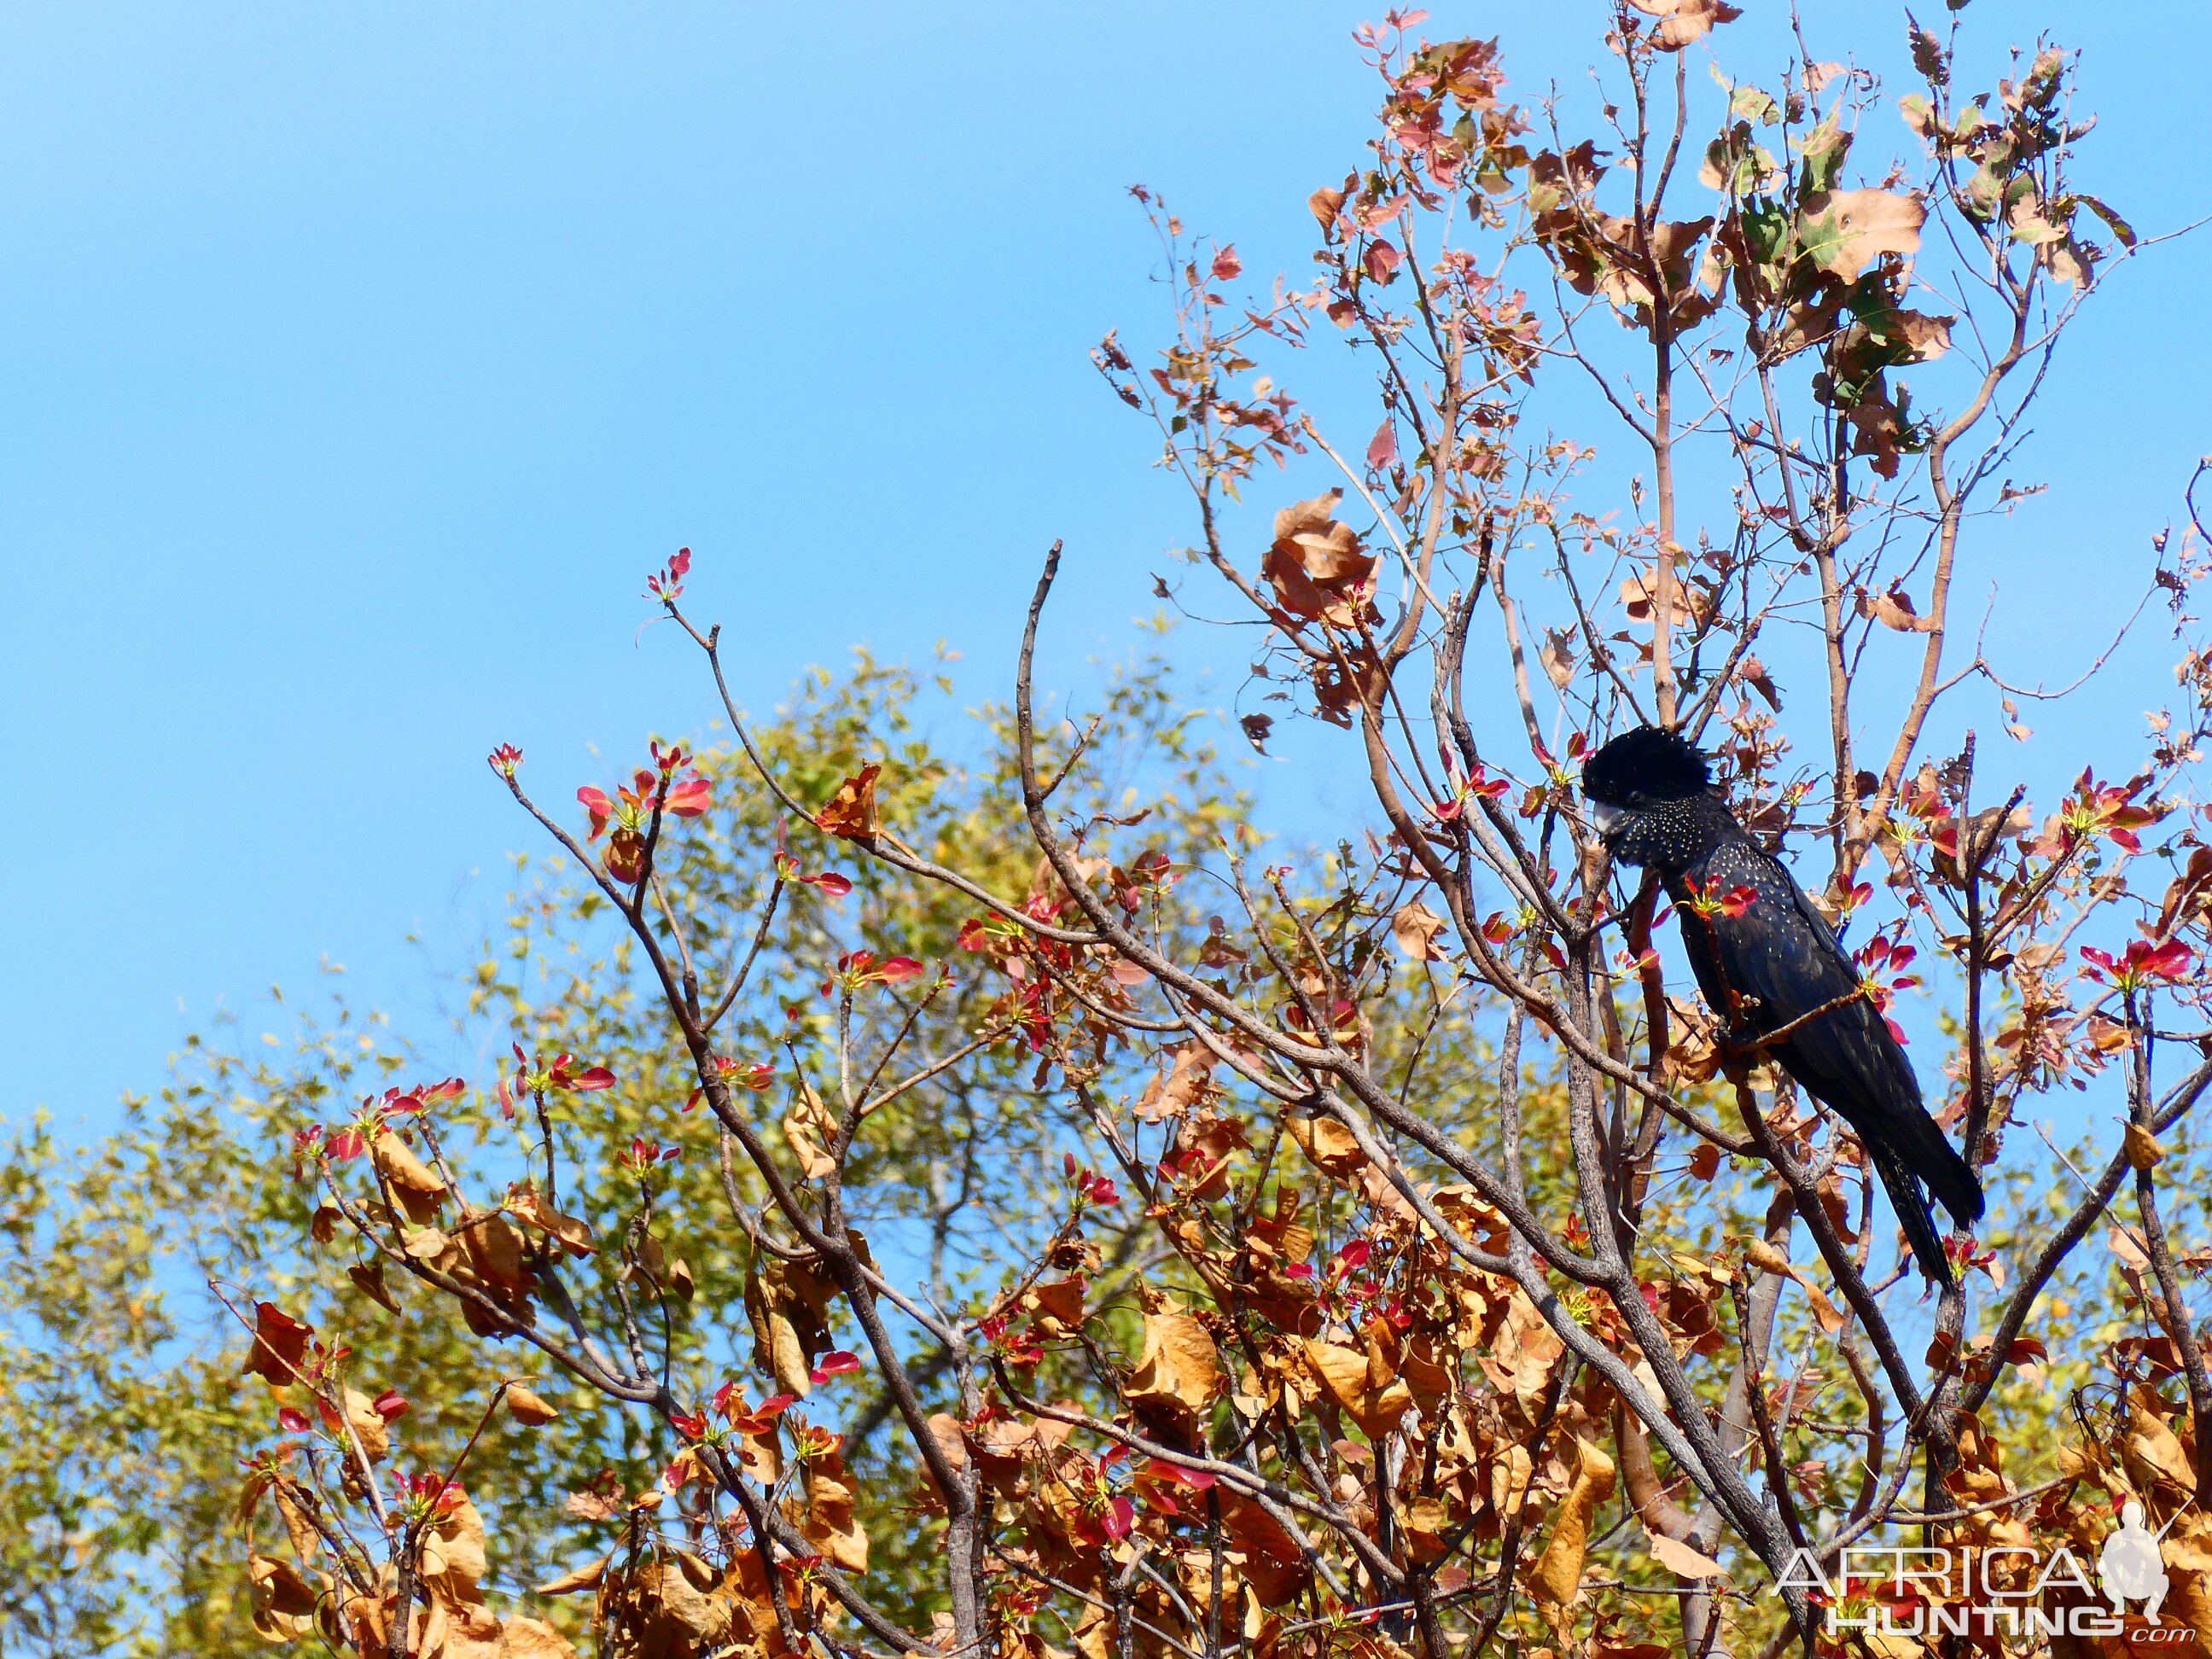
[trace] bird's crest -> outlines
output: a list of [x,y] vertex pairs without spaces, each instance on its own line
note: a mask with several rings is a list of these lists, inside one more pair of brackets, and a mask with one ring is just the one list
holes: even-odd
[[1708,758],[1692,744],[1673,729],[1648,724],[1616,737],[1591,756],[1583,769],[1583,793],[1592,800],[1623,807],[1638,797],[1656,800],[1689,799],[1707,792],[1713,785]]

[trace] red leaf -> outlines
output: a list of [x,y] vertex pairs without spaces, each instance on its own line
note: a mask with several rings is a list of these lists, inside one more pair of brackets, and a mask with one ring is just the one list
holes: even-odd
[[388,1423],[407,1413],[410,1408],[408,1401],[396,1391],[387,1389],[372,1402],[373,1409]]
[[922,964],[913,958],[902,956],[888,959],[874,968],[874,976],[886,983],[895,983],[919,975],[925,971]]
[[295,1434],[307,1432],[311,1425],[309,1420],[304,1413],[291,1407],[283,1407],[278,1412],[278,1424],[283,1431]]
[[1192,1468],[1158,1459],[1152,1459],[1147,1466],[1146,1474],[1150,1479],[1170,1481],[1200,1491],[1210,1489],[1217,1483],[1217,1476],[1211,1472]]
[[824,872],[816,875],[803,876],[799,878],[802,883],[817,886],[818,890],[833,897],[842,897],[852,892],[853,882],[840,872]]
[[614,810],[612,801],[604,792],[592,786],[582,786],[576,792],[578,800],[585,806],[591,818],[591,839],[596,839],[602,833]]
[[1371,470],[1380,471],[1397,457],[1398,453],[1394,420],[1386,418],[1379,427],[1367,447],[1366,455],[1367,464]]
[[242,1374],[258,1374],[273,1384],[284,1387],[298,1380],[298,1373],[305,1361],[307,1343],[312,1327],[289,1316],[270,1302],[257,1304],[252,1346]]
[[568,1086],[577,1091],[594,1091],[606,1089],[613,1085],[617,1080],[614,1073],[605,1066],[594,1066],[576,1075]]
[[1215,255],[1212,263],[1212,275],[1216,280],[1229,281],[1241,274],[1243,267],[1232,245],[1222,247]]
[[711,805],[711,780],[696,775],[672,784],[665,799],[665,810],[679,817],[696,817],[706,812]]
[[817,1369],[823,1375],[838,1375],[858,1371],[862,1369],[862,1363],[857,1355],[846,1351],[834,1351],[823,1355]]
[[1117,1541],[1128,1536],[1133,1529],[1136,1512],[1133,1502],[1127,1495],[1117,1495],[1113,1498],[1105,1512],[1101,1517],[1102,1526],[1109,1539]]

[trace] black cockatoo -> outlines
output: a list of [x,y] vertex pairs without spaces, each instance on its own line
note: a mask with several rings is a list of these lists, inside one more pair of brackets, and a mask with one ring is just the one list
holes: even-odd
[[1676,906],[1684,945],[1703,995],[1735,1041],[1749,1043],[1802,1021],[1762,1048],[1812,1096],[1836,1111],[1853,1127],[1882,1181],[1924,1274],[1948,1285],[1953,1275],[1928,1202],[1930,1191],[1961,1227],[1969,1227],[1984,1211],[1979,1180],[1925,1109],[1913,1068],[1874,1001],[1855,993],[1862,975],[1787,870],[1751,839],[1714,787],[1706,757],[1675,731],[1646,725],[1612,739],[1586,762],[1582,781],[1597,827],[1617,860],[1655,869]]

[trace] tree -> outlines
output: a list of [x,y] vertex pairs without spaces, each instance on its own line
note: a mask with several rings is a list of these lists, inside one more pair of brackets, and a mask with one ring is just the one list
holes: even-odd
[[[2212,870],[2190,782],[2212,714],[2212,671],[2188,613],[2208,542],[2192,507],[2144,576],[2172,605],[2179,701],[2038,811],[1964,723],[1980,696],[2019,734],[2024,689],[1958,639],[1954,597],[2019,493],[2003,480],[2061,336],[2137,234],[2075,181],[2074,60],[2047,45],[1970,94],[1959,29],[1909,28],[1916,90],[1891,106],[1870,72],[1798,51],[1776,77],[1693,88],[1690,63],[1737,14],[1716,0],[1629,0],[1611,15],[1600,122],[1510,100],[1495,42],[1423,38],[1419,13],[1359,33],[1383,100],[1369,161],[1314,195],[1319,280],[1237,305],[1242,262],[1139,191],[1163,241],[1175,334],[1146,368],[1110,334],[1096,361],[1192,500],[1194,580],[1263,629],[1245,735],[1308,716],[1354,742],[1377,815],[1325,854],[1275,852],[1192,744],[1157,675],[1121,681],[1095,719],[1045,720],[1032,678],[1060,550],[1044,562],[994,758],[966,775],[897,732],[883,676],[757,731],[726,695],[716,631],[686,606],[687,551],[649,579],[649,597],[720,690],[730,751],[655,744],[625,785],[553,805],[507,746],[490,763],[577,884],[528,894],[474,1011],[516,1029],[497,1079],[421,1080],[396,1057],[363,1100],[361,1052],[256,1084],[256,1113],[290,1132],[294,1186],[191,1170],[178,1201],[218,1206],[217,1291],[275,1420],[255,1422],[240,1511],[258,1631],[369,1655],[939,1653],[1209,1659],[1336,1653],[1927,1651],[1945,1641],[1838,1620],[1946,1629],[1993,1589],[2019,1592],[2085,1652],[2088,1583],[2036,1579],[2030,1546],[2096,1553],[2124,1499],[2164,1528],[2174,1613],[2212,1652],[2212,1381],[2187,1278],[2212,1256],[2191,1115],[2212,1075],[2203,957]],[[1738,815],[1785,852],[1856,955],[1865,997],[1903,1019],[1929,993],[1912,1048],[1932,1106],[1996,1190],[1982,1236],[1950,1239],[1954,1282],[1922,1294],[1853,1137],[1691,995],[1651,887],[1617,877],[1576,793],[1577,762],[1607,735],[1648,721],[1679,727],[1718,756]],[[1335,337],[1353,347],[1379,404],[1324,422],[1286,390],[1300,350]],[[1981,1576],[1863,1583],[1843,1551],[1899,1532],[1982,1559]],[[2039,1097],[2090,1085],[2121,1120],[2047,1156],[2025,1134]],[[502,1553],[550,1573],[526,1609],[484,1593]],[[1805,684],[1825,713],[1790,744],[1781,688]],[[1911,161],[1859,167],[1893,106]],[[1571,440],[1553,416],[1595,408],[1607,427]]]

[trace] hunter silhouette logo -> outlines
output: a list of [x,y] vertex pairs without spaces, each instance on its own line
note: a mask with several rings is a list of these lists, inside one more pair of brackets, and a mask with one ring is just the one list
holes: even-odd
[[2170,1586],[2160,1544],[2165,1529],[2154,1534],[2145,1527],[2142,1504],[2130,1499],[2123,1505],[2120,1525],[2106,1540],[2098,1558],[2099,1583],[2116,1615],[2125,1616],[2127,1601],[2144,1600],[2143,1616],[2153,1624],[2160,1623],[2159,1609]]

